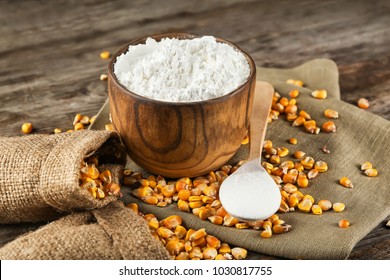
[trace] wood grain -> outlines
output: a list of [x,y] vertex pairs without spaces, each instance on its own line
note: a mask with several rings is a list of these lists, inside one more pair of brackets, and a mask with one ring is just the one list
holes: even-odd
[[[76,113],[91,115],[95,114],[107,98],[107,84],[99,80],[100,74],[106,72],[108,62],[99,58],[100,51],[107,50],[114,52],[133,38],[163,32],[188,32],[198,34],[211,34],[234,42],[251,55],[258,66],[291,67],[315,58],[324,57],[332,59],[338,64],[340,73],[341,99],[353,104],[361,97],[367,97],[371,104],[369,111],[390,120],[390,2],[357,0],[291,1],[286,0],[274,1],[237,0],[233,1],[192,1],[166,0],[162,6],[160,1],[103,1],[99,0],[77,1],[20,1],[2,0],[0,7],[0,136],[20,135],[21,123],[31,121],[38,132],[51,133],[56,126],[68,130]],[[349,258],[355,259],[390,259],[390,231],[382,223],[357,245]],[[22,225],[18,226],[0,226],[0,243],[3,244],[35,226]]]

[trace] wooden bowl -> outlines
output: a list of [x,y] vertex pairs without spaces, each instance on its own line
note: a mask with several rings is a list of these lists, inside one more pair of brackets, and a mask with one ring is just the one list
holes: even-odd
[[117,57],[128,50],[128,46],[145,43],[147,38],[151,37],[158,41],[164,38],[192,39],[200,36],[184,33],[166,33],[137,39],[132,41],[121,49],[113,56],[109,65],[108,84],[108,89],[112,122],[115,128],[119,133],[130,157],[140,166],[154,174],[159,174],[169,178],[192,177],[203,175],[222,166],[235,154],[247,132],[254,96],[256,72],[255,64],[249,55],[230,42],[217,38],[217,41],[229,44],[244,54],[250,66],[250,75],[247,81],[241,86],[227,95],[205,101],[180,103],[160,101],[147,98],[130,91],[120,84],[114,73],[113,67]]

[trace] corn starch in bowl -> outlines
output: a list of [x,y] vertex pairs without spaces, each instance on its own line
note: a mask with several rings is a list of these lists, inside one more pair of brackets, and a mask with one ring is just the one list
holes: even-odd
[[263,220],[269,217],[279,209],[281,201],[281,196],[279,188],[271,177],[261,165],[260,158],[267,125],[267,117],[269,113],[272,101],[273,90],[272,86],[268,91],[261,92],[260,82],[256,82],[253,107],[250,122],[250,151],[248,161],[222,182],[219,192],[219,197],[222,205],[229,214],[243,221],[252,221]]

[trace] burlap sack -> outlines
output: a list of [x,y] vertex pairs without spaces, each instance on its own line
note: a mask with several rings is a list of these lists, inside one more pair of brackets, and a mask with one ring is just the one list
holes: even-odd
[[121,202],[113,202],[103,208],[96,210],[74,213],[53,222],[33,232],[20,237],[4,246],[0,250],[0,259],[4,260],[9,259],[25,259],[44,260],[48,259],[65,260],[98,260],[103,259],[107,260],[136,259],[158,259],[160,260],[169,259],[168,253],[159,241],[152,237],[145,221],[131,210],[124,207]]
[[112,172],[114,181],[119,182],[120,171],[125,159],[120,140],[115,132],[101,131],[79,131],[72,133],[64,133],[52,135],[36,135],[6,138],[0,138],[0,224],[26,222],[50,221],[70,212],[83,209],[93,209],[102,207],[117,198],[110,195],[103,199],[94,199],[87,190],[80,188],[79,183],[80,170],[82,160],[94,153],[99,153],[100,163],[108,165]]

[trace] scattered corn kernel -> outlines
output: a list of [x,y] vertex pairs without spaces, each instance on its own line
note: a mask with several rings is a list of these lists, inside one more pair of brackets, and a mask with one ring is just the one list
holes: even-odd
[[301,116],[306,120],[311,120],[311,116],[306,112],[307,111],[301,110],[299,114],[299,116]]
[[293,121],[292,126],[294,127],[298,127],[304,125],[305,121],[306,121],[304,117],[300,116],[299,116]]
[[295,89],[291,91],[290,90],[289,95],[291,98],[295,98],[299,96],[299,91],[296,89]]
[[108,76],[105,74],[101,74],[100,76],[100,80],[103,81],[108,79]]
[[334,211],[339,212],[341,212],[345,209],[345,205],[342,203],[334,203],[332,207]]
[[110,58],[111,55],[109,51],[104,51],[100,53],[100,57],[103,59],[107,59]]
[[21,129],[24,134],[30,134],[32,132],[33,128],[32,124],[30,123],[25,123],[23,124]]
[[315,98],[320,99],[325,99],[327,96],[327,91],[325,90],[316,90],[312,92],[311,95],[312,96]]
[[315,120],[309,120],[304,122],[304,127],[306,131],[313,134],[316,133],[316,127],[317,129],[316,122]]
[[313,158],[309,156],[307,157],[306,157],[299,162],[304,166],[305,169],[309,170],[313,168],[314,164],[314,158]]
[[365,170],[373,168],[372,164],[369,162],[364,162],[361,166],[361,170],[365,171]]
[[332,207],[332,203],[328,200],[320,200],[319,202],[318,200],[318,205],[322,210],[323,211],[327,211],[331,209]]
[[311,209],[312,213],[316,215],[321,215],[322,213],[322,208],[318,205],[313,205]]
[[360,98],[357,103],[358,107],[362,109],[366,109],[369,108],[369,102],[368,100],[364,98]]
[[55,128],[53,132],[55,133],[53,134],[57,134],[62,132],[63,131],[59,128]]
[[241,145],[245,145],[249,143],[249,137],[250,136],[246,135],[241,143]]
[[295,153],[294,151],[294,156],[296,159],[300,159],[304,157],[306,154],[305,152],[301,151],[296,151]]
[[377,169],[373,168],[368,168],[370,169],[366,169],[364,172],[366,176],[371,177],[375,177],[379,174],[378,173]]
[[340,228],[348,228],[350,226],[350,222],[348,220],[344,219],[343,219],[341,220],[340,220],[338,224]]
[[341,185],[347,188],[352,188],[354,187],[351,181],[348,177],[342,177],[339,182]]
[[288,79],[286,82],[286,83],[302,87],[304,83],[302,83],[304,82],[300,80]]
[[296,138],[289,138],[289,140],[288,140],[290,144],[295,145],[299,142],[298,141]]
[[308,179],[310,180],[316,178],[318,176],[319,172],[317,169],[311,169],[307,174]]
[[321,173],[326,172],[328,170],[328,166],[326,162],[322,161],[317,161],[316,163],[315,161],[314,169]]
[[324,112],[325,117],[332,119],[337,119],[339,117],[339,113],[337,111],[330,109],[326,109]]
[[330,133],[331,132],[336,132],[336,124],[335,126],[334,122],[330,121],[326,122],[325,122],[322,127],[323,131]]
[[114,131],[115,129],[113,125],[114,124],[109,123],[111,124],[106,124],[105,126],[105,130],[110,131]]

